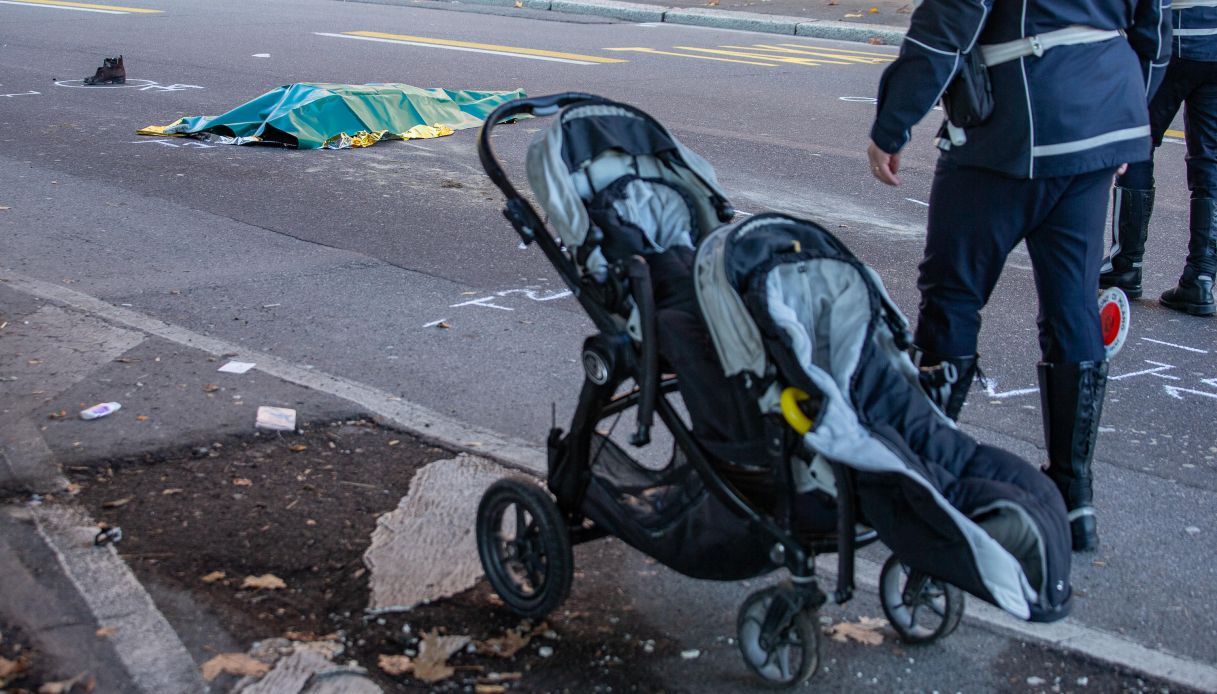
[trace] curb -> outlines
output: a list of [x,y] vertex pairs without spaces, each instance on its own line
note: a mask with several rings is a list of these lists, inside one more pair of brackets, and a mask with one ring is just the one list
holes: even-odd
[[615,0],[518,0],[478,0],[338,0],[344,2],[414,7],[425,7],[430,4],[471,5],[526,9],[598,16],[639,23],[664,23],[807,37],[881,45],[899,46],[907,32],[904,28],[887,25],[871,25],[789,16],[704,8],[680,8]]

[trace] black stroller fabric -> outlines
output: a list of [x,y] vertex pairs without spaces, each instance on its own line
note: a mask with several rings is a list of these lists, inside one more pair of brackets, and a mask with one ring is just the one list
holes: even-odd
[[702,244],[697,261],[697,291],[722,364],[729,374],[797,387],[822,399],[821,409],[804,441],[819,454],[858,470],[858,504],[864,518],[902,561],[1032,621],[1054,621],[1069,611],[1070,544],[1066,510],[1052,483],[1031,465],[1008,452],[979,444],[958,429],[920,392],[915,369],[903,351],[907,343],[906,324],[875,276],[832,235],[813,223],[770,213],[717,231]]

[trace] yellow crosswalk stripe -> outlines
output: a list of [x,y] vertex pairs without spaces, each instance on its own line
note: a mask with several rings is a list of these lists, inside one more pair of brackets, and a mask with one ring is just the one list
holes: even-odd
[[58,7],[128,13],[161,13],[163,10],[86,3],[70,2],[63,0],[8,0],[7,4],[24,4],[38,6]]
[[779,53],[825,57],[860,64],[882,64],[894,61],[894,56],[883,57],[856,55],[833,49],[819,49],[810,47],[794,48],[790,46],[759,44],[748,47],[742,46],[720,46],[724,48],[760,51],[771,51]]
[[[825,50],[830,50],[837,53],[843,53],[866,56],[885,58],[893,61],[896,57],[892,54],[864,51],[860,51],[847,49],[834,48]],[[777,45],[785,47],[807,49],[812,47],[802,44],[790,44],[785,43]]]
[[709,53],[713,54],[734,56],[738,57],[769,60],[781,63],[795,64],[809,66],[817,66],[823,64],[849,65],[849,63],[839,60],[823,59],[815,59],[776,55],[761,54],[746,51],[703,48],[684,46],[675,46],[679,49]]
[[619,48],[605,48],[609,51],[635,52],[658,55],[698,59],[732,63],[754,65],[768,67],[779,67],[776,64],[749,60],[742,60],[727,58],[723,58],[699,55],[693,55],[642,47],[623,47]]
[[518,47],[453,40],[365,31],[356,31],[352,32],[344,32],[344,35],[408,43],[470,49],[480,51],[561,59],[595,63],[621,63],[629,61],[620,59]]
[[1167,137],[1182,139],[1186,138],[1185,137],[1185,132],[1178,130],[1166,130],[1164,134]]

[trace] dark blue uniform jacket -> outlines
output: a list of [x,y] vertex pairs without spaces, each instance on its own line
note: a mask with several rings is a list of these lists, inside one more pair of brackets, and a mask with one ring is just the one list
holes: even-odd
[[1075,175],[1148,159],[1151,151],[1146,100],[1163,75],[1171,50],[1170,0],[926,0],[915,10],[898,59],[885,70],[879,88],[877,116],[870,135],[875,144],[888,153],[897,153],[909,140],[911,128],[931,110],[961,65],[961,54],[976,46],[1000,43],[1077,25],[1104,30],[1123,30],[1127,35],[1102,42],[1053,47],[1038,57],[1030,56],[989,68],[996,108],[989,121],[966,132],[967,143],[947,149],[942,156],[961,166],[978,167],[1021,178]]
[[1182,59],[1205,62],[1217,62],[1217,0],[1177,0],[1170,6],[1174,30],[1173,54]]

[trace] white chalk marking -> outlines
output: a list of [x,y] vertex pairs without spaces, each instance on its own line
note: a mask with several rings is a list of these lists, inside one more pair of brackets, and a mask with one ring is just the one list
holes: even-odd
[[922,206],[929,207],[929,203],[906,197],[905,200]]
[[441,318],[441,319],[433,321],[429,323],[423,325],[424,328],[433,327],[438,325],[446,321],[446,318]]
[[362,36],[356,36],[319,32],[314,32],[315,35],[337,38],[350,39],[436,49],[441,49],[529,59],[580,65],[597,65],[593,62],[546,56],[533,55],[496,50],[491,50],[460,46],[450,46],[401,40]]
[[1177,376],[1163,375],[1161,372],[1176,368],[1172,365],[1166,364],[1149,360],[1143,360],[1147,363],[1152,365],[1157,368],[1146,369],[1116,376],[1113,376],[1108,379],[1114,381],[1141,375],[1153,375],[1156,377],[1168,380],[1181,380]]
[[1040,392],[1038,387],[1018,389],[999,393],[996,389],[996,384],[993,378],[987,378],[984,385],[986,395],[990,397],[1001,399],[1036,393]]
[[260,53],[258,54],[252,54],[251,57],[258,58],[267,58],[271,57],[269,53]]
[[12,97],[28,95],[39,95],[41,92],[33,91],[27,91],[29,92],[4,94],[0,94],[0,97]]
[[1183,393],[1193,394],[1210,398],[1217,399],[1217,392],[1210,392],[1181,387],[1164,385],[1165,393],[1178,400],[1184,400]]
[[1161,345],[1168,346],[1196,353],[1205,354],[1209,354],[1208,350],[1200,349],[1181,345],[1145,337],[1140,337],[1141,340]]
[[524,288],[522,289],[512,289],[496,292],[496,296],[503,297],[512,294],[521,293],[531,300],[539,302],[546,302],[571,296],[572,292],[568,290],[561,290],[545,296],[541,296],[537,294],[537,290],[530,288]]
[[488,296],[452,305],[450,305],[450,308],[462,307],[471,305],[475,305],[507,311],[513,311],[514,309],[490,303],[495,297],[493,296]]

